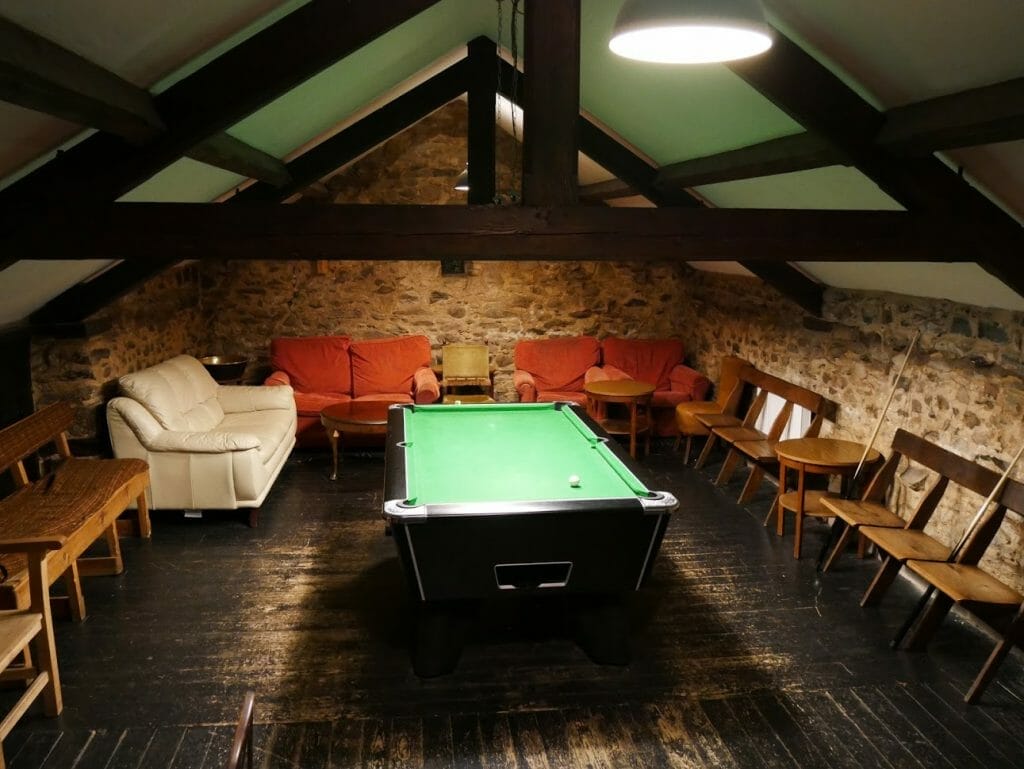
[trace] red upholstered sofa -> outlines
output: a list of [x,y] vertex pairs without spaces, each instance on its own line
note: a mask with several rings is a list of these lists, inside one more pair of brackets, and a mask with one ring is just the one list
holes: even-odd
[[515,347],[514,385],[522,402],[568,400],[586,404],[585,383],[605,379],[635,379],[653,383],[656,389],[652,399],[656,435],[673,436],[678,434],[675,417],[675,405],[684,401],[703,400],[712,383],[704,375],[682,364],[684,349],[681,341],[669,339],[626,339],[610,337],[600,341],[590,336],[521,340]]
[[600,345],[596,338],[588,336],[524,340],[520,341],[515,345],[513,382],[521,402],[533,402],[572,401],[582,404],[586,404],[586,396],[583,390],[587,375],[599,375]]
[[682,341],[671,339],[627,339],[611,337],[601,340],[602,365],[599,371],[591,374],[587,381],[602,379],[633,379],[653,383],[655,388],[651,403],[656,436],[674,436],[678,434],[675,416],[675,408],[678,403],[694,400],[703,400],[711,385],[710,379],[690,367],[683,365],[684,348]]
[[273,372],[264,382],[268,385],[289,385],[293,387],[297,410],[297,446],[327,446],[326,433],[320,422],[319,413],[326,405],[351,400],[374,400],[398,403],[431,403],[439,398],[439,384],[431,367],[431,347],[427,337],[417,335],[353,341],[347,336],[276,338],[271,341],[271,365]]

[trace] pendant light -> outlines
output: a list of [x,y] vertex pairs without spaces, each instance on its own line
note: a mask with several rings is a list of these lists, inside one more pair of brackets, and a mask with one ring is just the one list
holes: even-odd
[[760,0],[626,0],[616,20],[609,44],[610,49],[618,55],[643,61],[663,63],[703,63],[729,61],[748,57],[764,52],[772,45],[772,28],[767,24]]

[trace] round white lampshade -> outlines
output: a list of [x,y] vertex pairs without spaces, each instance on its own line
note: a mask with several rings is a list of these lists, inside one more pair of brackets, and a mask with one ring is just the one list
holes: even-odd
[[626,0],[617,18],[609,44],[610,49],[618,55],[643,61],[665,63],[702,63],[728,61],[749,57],[767,50],[772,45],[772,28],[767,24],[759,0]]

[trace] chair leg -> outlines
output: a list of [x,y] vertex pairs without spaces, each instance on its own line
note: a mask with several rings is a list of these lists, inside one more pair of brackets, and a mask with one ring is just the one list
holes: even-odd
[[877,605],[881,600],[888,588],[894,580],[902,566],[901,562],[887,554],[883,562],[860,602],[860,606],[864,608]]
[[144,538],[150,538],[152,534],[151,524],[145,491],[137,499],[137,507],[136,514],[138,529],[138,536]]
[[688,466],[690,458],[692,443],[692,436],[686,436],[686,441],[683,459],[683,464]]
[[827,572],[835,560],[839,557],[846,547],[855,530],[852,526],[846,525],[843,530],[838,540],[835,544],[830,554],[821,569],[822,573]]
[[80,622],[84,620],[86,616],[86,610],[81,586],[81,582],[78,565],[77,561],[71,563],[65,571],[63,576],[67,595],[69,613],[72,620],[76,622]]
[[1019,639],[1024,621],[1024,604],[1022,604],[1000,641],[995,647],[965,696],[965,702],[972,704],[976,703],[981,696],[995,674],[1002,662]]
[[730,449],[723,464],[718,476],[715,481],[715,486],[720,486],[728,483],[734,472],[737,465],[741,459],[741,455],[737,451]]
[[952,608],[954,601],[943,593],[936,591],[936,595],[918,619],[911,630],[902,648],[908,651],[924,651],[929,641],[937,630],[942,621]]
[[716,441],[716,436],[713,434],[709,434],[706,439],[702,450],[695,463],[694,468],[697,469],[701,469],[706,463],[710,455]]
[[750,501],[755,495],[760,485],[765,473],[763,469],[757,464],[753,464],[750,473],[738,499],[738,504],[744,504]]

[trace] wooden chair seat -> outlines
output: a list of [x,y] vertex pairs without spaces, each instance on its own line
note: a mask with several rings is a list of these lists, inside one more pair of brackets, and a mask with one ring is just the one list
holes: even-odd
[[1024,603],[1024,597],[1018,592],[976,566],[957,563],[911,560],[904,564],[936,588],[944,593],[957,603],[969,603],[999,606],[1014,609]]
[[737,416],[720,413],[702,413],[694,415],[697,420],[709,430],[713,430],[717,428],[738,427],[743,424],[743,420]]
[[763,432],[751,427],[741,426],[734,426],[732,427],[722,427],[714,428],[715,435],[733,445],[737,442],[741,442],[762,441],[768,438]]
[[902,528],[906,525],[906,521],[883,505],[875,502],[860,500],[846,500],[831,495],[822,499],[823,506],[840,519],[848,526],[852,527],[869,526],[889,528]]
[[766,439],[742,439],[734,441],[733,446],[736,450],[755,462],[769,464],[777,461],[777,456],[775,448],[778,442]]
[[6,669],[16,658],[20,657],[22,651],[42,628],[42,616],[34,613],[16,613],[6,616],[0,613],[0,666],[0,670]]
[[909,559],[943,561],[949,557],[952,549],[920,530],[900,529],[875,526],[861,526],[860,533],[898,561],[905,561]]

